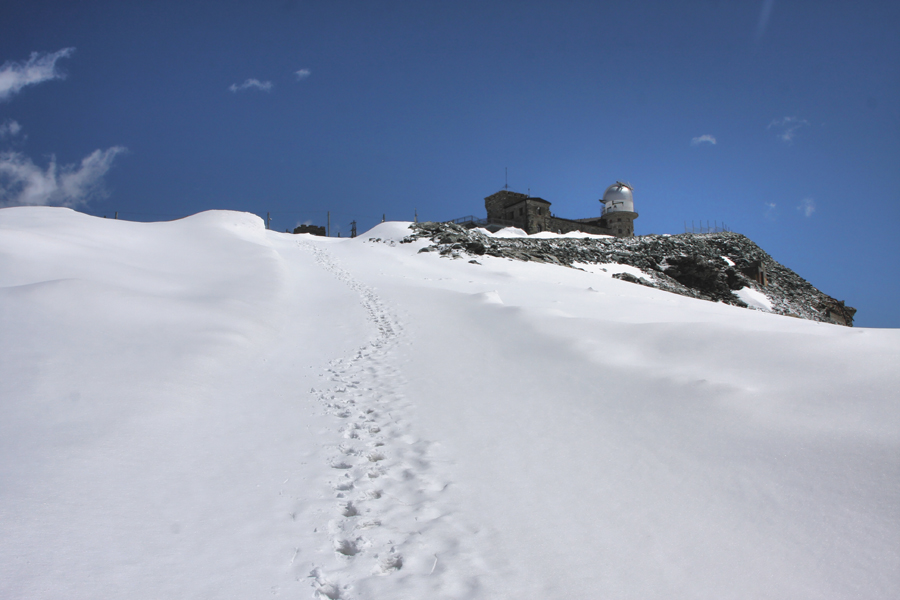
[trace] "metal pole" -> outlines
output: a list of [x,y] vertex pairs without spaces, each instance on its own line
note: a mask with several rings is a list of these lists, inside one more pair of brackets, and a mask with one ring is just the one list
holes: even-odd
[[330,238],[330,211],[328,211],[327,214],[327,221],[326,236]]

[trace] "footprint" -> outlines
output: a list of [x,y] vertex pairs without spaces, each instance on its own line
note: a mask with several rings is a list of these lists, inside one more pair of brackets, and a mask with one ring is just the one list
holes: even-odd
[[310,577],[314,579],[314,586],[316,589],[316,596],[317,600],[341,600],[342,596],[340,588],[337,584],[328,581],[321,569],[317,567],[310,572]]
[[393,547],[390,555],[381,560],[374,574],[383,575],[387,575],[402,568],[403,564],[402,555],[394,553]]
[[335,541],[335,549],[339,554],[350,557],[354,556],[360,552],[358,541],[348,540],[344,539]]
[[334,491],[347,491],[351,490],[355,486],[353,482],[349,480],[345,480],[334,485]]
[[362,522],[358,525],[358,529],[369,529],[382,526],[381,520],[370,520]]

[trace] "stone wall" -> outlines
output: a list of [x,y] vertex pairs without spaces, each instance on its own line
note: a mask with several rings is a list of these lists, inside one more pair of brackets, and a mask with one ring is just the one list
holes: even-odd
[[588,223],[581,220],[573,220],[560,218],[555,216],[550,218],[547,226],[547,230],[562,234],[577,231],[599,235],[614,235],[609,229],[598,224]]
[[[506,190],[502,190],[494,194],[485,198],[485,207],[487,211],[488,220],[494,219],[515,220],[510,214],[512,211],[511,206],[527,199],[528,195]],[[518,209],[514,212],[518,213]]]
[[530,234],[549,230],[551,217],[550,212],[550,207],[551,203],[539,198],[529,198],[524,203],[526,222],[525,230]]

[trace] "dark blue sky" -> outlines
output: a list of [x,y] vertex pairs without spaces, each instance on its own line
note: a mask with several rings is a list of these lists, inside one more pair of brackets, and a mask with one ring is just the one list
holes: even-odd
[[[858,308],[857,325],[898,327],[900,232],[900,3],[894,2],[479,2],[31,2],[5,1],[0,9],[0,62],[14,76],[61,50],[75,48],[50,63],[54,77],[17,88],[0,101],[0,202],[69,204],[87,213],[139,220],[164,220],[218,207],[273,215],[272,229],[292,228],[300,222],[323,223],[331,210],[333,231],[347,235],[354,218],[362,231],[382,218],[439,220],[484,213],[483,198],[502,187],[507,166],[510,188],[550,200],[557,215],[574,218],[597,215],[603,189],[620,179],[635,185],[636,233],[681,233],[685,222],[716,221],[746,235],[820,289]],[[52,195],[33,186],[27,201],[22,191],[36,178],[59,187]]]

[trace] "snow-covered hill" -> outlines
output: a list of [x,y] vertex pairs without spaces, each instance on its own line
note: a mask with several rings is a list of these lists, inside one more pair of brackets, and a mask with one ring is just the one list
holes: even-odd
[[0,209],[0,598],[464,598],[468,599],[721,598],[896,598],[900,589],[900,331],[844,328],[689,298],[614,279],[611,273],[484,256],[474,263],[419,252],[429,240],[400,243],[409,234],[408,223],[385,223],[353,241],[270,232],[256,216],[215,210],[175,222],[147,224],[93,218],[64,208]]

